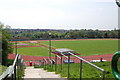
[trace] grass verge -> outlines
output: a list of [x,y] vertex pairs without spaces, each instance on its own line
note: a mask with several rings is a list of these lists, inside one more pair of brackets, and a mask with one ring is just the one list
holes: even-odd
[[0,65],[0,76],[2,73],[3,72],[8,68],[6,66]]
[[[86,63],[83,63],[83,64],[82,68],[83,66],[82,73],[82,78],[102,78],[102,72],[95,68],[91,66]],[[47,65],[46,71],[47,70],[51,72],[52,70],[52,72],[56,72],[56,73],[61,75],[63,77],[67,77],[68,75],[68,64],[63,64],[62,70],[63,69],[61,73],[60,70],[60,64],[58,64],[57,67],[57,71],[55,71],[55,65],[53,65],[53,69],[49,66],[51,65]],[[114,78],[112,74],[111,65],[111,63],[109,62],[101,62],[97,63],[92,63],[103,69],[107,72],[106,73],[105,77],[108,78]],[[80,64],[78,63],[74,63],[70,64],[70,78],[79,78],[80,76],[80,71],[79,73],[80,69]],[[44,67],[42,66],[37,66],[38,69],[39,67],[42,68]],[[45,67],[44,68],[45,70]]]

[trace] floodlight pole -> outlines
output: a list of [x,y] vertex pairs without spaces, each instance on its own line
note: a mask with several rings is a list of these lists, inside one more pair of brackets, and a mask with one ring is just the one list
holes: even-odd
[[15,43],[16,43],[16,56],[17,54],[17,39]]
[[19,43],[17,41],[19,37],[20,36],[16,36],[16,56],[18,52],[17,48],[18,48],[17,44]]
[[15,53],[17,56],[17,38],[20,36],[13,36],[15,39]]
[[51,61],[51,33],[49,33],[49,57]]
[[[14,79],[16,80],[16,74],[17,76],[16,71],[16,66],[17,66],[19,65],[15,64],[14,69]],[[17,38],[20,36],[15,37],[16,39],[15,43],[16,49],[15,55],[16,54],[17,56]],[[14,36],[13,35],[13,37],[14,37]],[[19,79],[19,76],[18,77]]]

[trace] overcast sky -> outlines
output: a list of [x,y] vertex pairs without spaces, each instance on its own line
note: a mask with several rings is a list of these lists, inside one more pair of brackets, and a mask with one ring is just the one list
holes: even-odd
[[109,29],[113,29],[118,27],[118,8],[116,4],[115,5],[115,0],[0,0],[0,22],[5,23],[3,24],[9,25],[13,28],[34,29],[99,29],[103,30]]

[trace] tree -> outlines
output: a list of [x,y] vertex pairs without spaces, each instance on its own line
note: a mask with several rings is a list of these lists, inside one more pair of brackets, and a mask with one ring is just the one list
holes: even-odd
[[7,57],[9,52],[11,52],[11,45],[8,40],[10,37],[9,33],[7,32],[9,32],[7,27],[7,30],[6,28],[5,30],[6,26],[4,26],[4,25],[0,23],[0,27],[2,34],[1,32],[2,35],[1,36],[2,40],[1,38],[1,43],[2,47],[1,45],[2,53],[2,65],[7,65]]

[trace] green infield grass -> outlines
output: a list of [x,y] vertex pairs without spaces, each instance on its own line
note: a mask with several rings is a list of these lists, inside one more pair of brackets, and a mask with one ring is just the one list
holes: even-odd
[[[76,52],[81,54],[81,56],[97,55],[102,54],[109,54],[114,53],[118,51],[119,51],[118,48],[118,40],[74,40],[62,41],[58,41],[60,40],[56,41],[52,40],[52,47],[55,48],[68,48],[76,51]],[[48,56],[49,50],[47,47],[26,47],[28,48],[24,47],[26,48],[18,48],[18,53],[21,54],[35,56]],[[42,44],[50,46],[49,45],[49,41],[40,41],[40,43],[34,44],[36,43],[32,43],[22,42],[30,45],[37,45]],[[14,51],[15,53],[15,48]]]
[[[23,48],[18,48],[18,53],[24,55],[37,56],[48,56],[49,51],[48,48],[42,47],[25,47]],[[14,48],[14,52],[15,54],[15,50]]]
[[[69,41],[71,40],[65,41],[54,41],[53,39],[52,43],[52,47],[57,48],[68,48],[74,50],[78,53],[79,53],[83,56],[94,55],[105,54],[109,54],[114,53],[118,51],[119,51],[118,48],[118,40],[75,40],[71,41],[73,40]],[[41,45],[42,44],[48,45],[48,41],[41,41]]]

